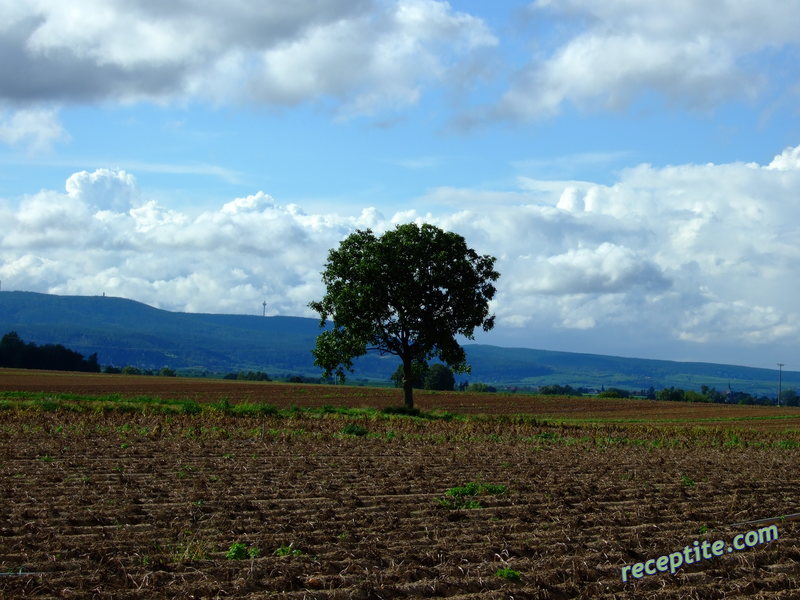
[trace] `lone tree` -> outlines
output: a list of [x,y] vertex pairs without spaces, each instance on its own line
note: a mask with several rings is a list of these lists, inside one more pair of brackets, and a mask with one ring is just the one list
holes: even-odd
[[329,317],[334,326],[319,335],[313,353],[316,364],[324,369],[326,377],[334,373],[341,382],[345,379],[345,369],[352,371],[352,359],[373,350],[399,357],[402,362],[405,407],[413,409],[413,363],[425,363],[435,356],[457,372],[470,372],[465,353],[454,337],[459,334],[472,340],[475,327],[488,331],[494,326],[494,315],[489,315],[489,303],[496,291],[493,283],[499,276],[494,267],[495,258],[488,255],[481,256],[467,246],[463,236],[429,225],[404,224],[376,238],[370,230],[358,230],[342,241],[338,249],[331,250],[322,275],[327,291],[322,300],[308,305],[321,315],[320,327],[325,327]]

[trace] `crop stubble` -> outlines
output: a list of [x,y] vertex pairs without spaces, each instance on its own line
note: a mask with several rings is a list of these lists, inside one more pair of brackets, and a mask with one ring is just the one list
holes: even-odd
[[[695,540],[729,539],[754,527],[730,524],[797,512],[797,449],[774,447],[774,431],[754,434],[764,445],[724,445],[724,432],[701,433],[677,429],[554,427],[519,422],[317,418],[238,418],[222,415],[181,416],[7,412],[0,414],[0,571],[31,573],[0,576],[0,598],[186,598],[190,597],[377,598],[416,597],[491,598],[792,598],[798,593],[798,527],[794,521],[778,522],[781,537],[773,543],[626,584],[620,581],[620,567],[681,549]],[[448,510],[437,503],[447,489],[470,481],[507,485],[506,494],[478,497],[483,509]],[[229,560],[225,552],[236,541],[261,550],[257,559]],[[342,426],[352,421],[370,430],[365,437],[341,435]],[[494,575],[503,566],[521,572],[520,583],[510,582]],[[278,557],[272,551],[288,544],[303,555]]]

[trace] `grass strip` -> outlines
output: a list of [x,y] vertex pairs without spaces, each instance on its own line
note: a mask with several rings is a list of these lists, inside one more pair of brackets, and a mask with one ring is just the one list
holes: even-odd
[[212,403],[200,402],[190,399],[166,399],[159,397],[142,395],[129,397],[113,394],[95,396],[70,393],[29,392],[21,391],[0,391],[0,410],[25,410],[39,412],[103,412],[157,414],[179,414],[200,415],[212,413],[248,417],[260,417],[269,416],[290,418],[302,415],[316,417],[340,416],[349,418],[441,420],[445,421],[464,420],[463,416],[443,411],[423,411],[401,407],[389,407],[385,409],[338,407],[327,405],[320,407],[292,407],[288,409],[280,409],[270,404],[245,402],[233,404],[226,397]]

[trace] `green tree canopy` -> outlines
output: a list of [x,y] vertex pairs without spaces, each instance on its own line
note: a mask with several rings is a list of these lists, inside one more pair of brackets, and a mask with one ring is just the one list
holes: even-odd
[[782,390],[780,397],[780,403],[785,406],[800,406],[800,397],[796,391],[791,389],[789,390]]
[[322,276],[327,292],[321,301],[308,304],[320,314],[323,328],[331,320],[333,326],[319,335],[313,353],[316,364],[324,369],[326,377],[334,373],[342,381],[345,377],[345,369],[352,371],[354,358],[373,350],[400,357],[403,365],[403,383],[405,406],[413,408],[413,361],[425,363],[436,357],[457,372],[469,372],[465,352],[455,339],[458,334],[473,340],[474,329],[481,326],[486,332],[494,326],[494,315],[489,315],[489,303],[496,291],[493,284],[500,276],[494,269],[495,257],[479,254],[467,246],[463,236],[429,225],[403,224],[377,238],[370,230],[358,230],[342,241],[338,249],[331,250]]
[[[429,369],[428,365],[417,361],[412,362],[412,387],[415,389],[422,389],[424,388]],[[400,364],[390,378],[391,380],[397,388],[403,388],[404,376],[404,369],[402,364]]]
[[603,398],[626,398],[630,397],[630,392],[619,388],[611,387],[601,391],[598,395],[598,397]]
[[454,375],[452,370],[446,366],[438,363],[430,366],[425,378],[424,385],[425,389],[432,390],[443,390],[450,391],[454,389],[455,383]]

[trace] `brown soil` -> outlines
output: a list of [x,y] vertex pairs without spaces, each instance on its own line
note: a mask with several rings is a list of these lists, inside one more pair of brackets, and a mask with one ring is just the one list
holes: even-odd
[[[644,427],[550,427],[511,421],[436,421],[299,416],[295,418],[248,418],[209,414],[173,416],[125,414],[84,414],[6,410],[0,416],[0,598],[412,598],[699,598],[800,598],[800,525],[792,519],[777,522],[779,540],[624,584],[621,567],[683,549],[697,540],[725,540],[763,525],[737,523],[798,513],[798,448],[775,446],[776,432],[750,430],[751,446],[716,444],[726,432]],[[70,375],[42,375],[26,389],[91,392],[266,400],[272,403],[381,405],[400,401],[398,391],[349,388]],[[472,402],[476,412],[529,412],[504,401],[556,411],[560,400],[441,394],[420,394],[419,405],[455,410]],[[472,481],[506,485],[506,494],[477,496],[482,508],[452,510],[439,505],[448,489]],[[233,560],[225,555],[235,542],[260,550],[258,557]],[[0,375],[1,389],[22,389],[20,375]],[[340,433],[349,422],[364,426],[370,434],[359,438]],[[602,402],[609,414],[641,414],[615,402]],[[518,583],[495,575],[503,567],[520,572]],[[276,557],[275,549],[289,546],[302,554]],[[573,405],[598,408],[589,399]]]

